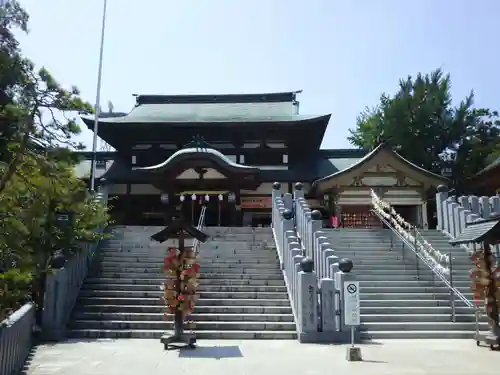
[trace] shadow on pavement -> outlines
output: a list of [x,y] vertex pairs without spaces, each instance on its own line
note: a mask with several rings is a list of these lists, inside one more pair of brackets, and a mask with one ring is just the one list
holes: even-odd
[[179,351],[179,358],[210,358],[214,359],[231,358],[242,358],[243,356],[239,346],[198,346],[193,349],[186,348]]

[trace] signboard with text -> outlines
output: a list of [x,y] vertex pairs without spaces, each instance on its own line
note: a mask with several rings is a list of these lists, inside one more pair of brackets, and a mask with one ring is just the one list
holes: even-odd
[[345,325],[350,326],[360,326],[360,302],[359,285],[359,281],[345,281],[343,287],[344,309],[344,319]]
[[240,200],[241,208],[244,209],[270,209],[272,206],[272,198],[270,197],[241,197]]

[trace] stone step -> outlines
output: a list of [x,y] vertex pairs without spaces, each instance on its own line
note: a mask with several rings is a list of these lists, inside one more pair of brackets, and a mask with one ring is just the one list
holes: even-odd
[[[200,299],[274,299],[283,300],[287,298],[287,293],[279,292],[198,292]],[[142,291],[120,290],[99,290],[87,289],[81,291],[80,296],[83,297],[94,297],[141,298],[159,298],[163,295],[163,291],[159,290],[153,291]]]
[[[437,330],[444,331],[451,330],[468,331],[475,332],[476,326],[475,322],[423,322],[416,322],[393,321],[389,322],[370,322],[362,323],[359,330],[365,330],[369,332],[384,331],[401,331],[405,330],[414,331],[430,331]],[[485,329],[485,323],[480,323],[481,330]]]
[[[277,292],[286,293],[287,291],[286,286],[250,286],[244,285],[238,286],[216,285],[209,284],[201,284],[197,287],[198,292],[268,292]],[[133,284],[88,283],[84,283],[81,290],[113,290],[136,291],[157,291],[163,283],[159,282],[158,283],[149,285]]]
[[[232,331],[236,330],[247,331],[261,331],[265,330],[282,331],[296,331],[296,324],[292,322],[277,322],[255,321],[248,322],[246,321],[212,321],[208,322],[204,321],[196,322],[195,329],[200,331],[209,330],[219,330],[223,331],[227,330]],[[84,320],[73,320],[70,324],[70,329],[89,329],[118,330],[173,330],[173,321],[106,321]]]
[[[278,259],[277,255],[273,254],[269,256],[253,256],[255,257],[248,256],[226,255],[221,254],[217,255],[210,255],[204,254],[199,256],[199,261],[209,263],[217,263],[221,262],[224,264],[237,264],[235,263],[248,264],[277,263]],[[137,255],[129,253],[119,254],[114,254],[100,253],[100,259],[104,260],[121,261],[125,262],[131,260],[135,262],[137,260],[163,263],[166,254],[162,254],[152,257],[150,253],[148,256]]]
[[[229,259],[227,260],[235,259],[250,260],[254,259],[267,260],[276,260],[278,256],[276,250],[271,250],[264,252],[257,252],[253,251],[243,252],[217,251],[209,253],[200,253],[198,257],[206,259]],[[145,258],[152,256],[159,257],[166,257],[166,252],[146,252],[130,251],[120,250],[112,251],[108,250],[100,253],[104,256],[119,257],[121,256]]]
[[[259,279],[215,279],[201,279],[200,284],[204,284],[212,286],[230,286],[234,287],[239,286],[286,286],[283,277],[270,280],[269,278]],[[134,278],[123,276],[125,277],[90,277],[85,279],[85,285],[101,284],[103,283],[122,284],[147,285],[159,286],[166,277],[144,278]]]
[[[270,274],[265,274],[261,273],[257,274],[251,274],[211,273],[206,273],[202,272],[200,275],[200,279],[207,279],[211,280],[213,279],[217,280],[222,279],[242,279],[247,280],[251,279],[258,280],[256,279],[267,280],[267,279],[274,280],[279,280],[283,279],[282,273]],[[120,271],[122,272],[103,272],[96,275],[95,276],[103,278],[133,278],[140,279],[138,278],[158,279],[165,280],[165,275],[161,272],[135,273]]]
[[440,300],[432,299],[432,296],[426,295],[424,299],[361,299],[360,304],[361,308],[366,307],[426,307],[435,306],[440,307],[451,306],[450,300],[446,299]]
[[[392,322],[404,322],[410,325],[414,323],[429,322],[429,323],[436,322],[452,322],[451,313],[437,314],[393,314],[389,315],[377,314],[365,314],[361,313],[360,319],[362,324],[367,323],[372,323],[385,322],[389,320]],[[475,318],[474,314],[455,314],[455,322],[469,322],[475,323]]]
[[[207,313],[205,314],[195,312],[189,316],[189,321],[200,322],[218,321],[225,322],[239,322],[243,321],[252,322],[294,322],[294,318],[292,314],[211,314]],[[166,319],[172,321],[174,316],[171,314],[167,314],[167,318],[163,312],[157,313],[140,313],[118,312],[111,313],[95,312],[76,312],[73,317],[77,320],[108,321],[157,321],[164,322]]]
[[417,331],[413,330],[390,331],[361,331],[359,335],[361,340],[401,340],[405,339],[409,340],[428,339],[446,339],[450,340],[455,339],[473,339],[475,332],[473,331],[447,330],[445,331],[438,329],[436,330],[427,331],[421,330]]
[[[205,306],[197,304],[195,308],[195,314],[216,314],[221,315],[225,314],[232,315],[242,315],[246,314],[267,315],[283,314],[290,315],[292,314],[292,310],[291,306],[276,306],[272,305],[268,306],[241,306],[233,304],[227,306],[213,305]],[[84,305],[78,304],[75,309],[75,315],[77,312],[116,313],[164,313],[166,309],[165,304],[157,304],[153,305],[149,304],[130,304],[126,305],[108,304],[98,304]]]
[[[356,276],[356,280],[369,282],[370,281],[401,281],[405,280],[407,281],[412,280],[416,280],[422,282],[428,282],[443,283],[439,277],[431,273],[426,274],[420,273],[419,277],[415,276],[394,275],[388,274],[384,276],[380,275],[357,273]],[[463,277],[462,275],[454,277],[454,283],[465,282],[469,282],[468,277]],[[463,284],[460,288],[464,288]]]
[[[393,282],[400,281],[413,281],[434,282],[438,282],[441,280],[430,272],[421,272],[417,275],[416,271],[408,270],[407,274],[403,273],[397,273],[393,274],[389,273],[384,274],[382,273],[363,273],[353,272],[356,276],[356,280],[370,282],[368,281],[378,282],[382,282],[389,281]],[[468,281],[468,277],[466,274],[465,276],[455,277],[455,281]]]
[[[225,306],[235,305],[246,306],[289,306],[290,303],[288,299],[237,299],[233,298],[219,299],[210,299],[200,298],[197,302],[196,306],[212,306],[216,305]],[[139,297],[135,298],[131,297],[79,297],[79,303],[84,304],[96,304],[111,303],[117,305],[164,305],[164,302],[160,298],[156,297],[147,298],[145,297]]]
[[[217,246],[219,247],[203,248],[199,250],[199,254],[238,254],[247,255],[251,254],[260,255],[264,255],[274,254],[277,250],[273,247],[266,248],[245,246],[246,247],[224,246]],[[102,247],[99,251],[106,253],[126,253],[160,255],[166,254],[168,250],[167,248],[147,248],[139,247],[135,248],[113,247]]]
[[[402,270],[415,268],[415,266],[411,264],[397,263],[396,264],[392,262],[384,264],[369,264],[358,262],[360,263],[354,263],[354,270],[358,271],[373,270],[386,270],[386,272],[392,272],[396,270]],[[471,267],[468,265],[457,264],[453,269],[457,272],[462,271],[467,272]],[[423,265],[420,267],[423,272],[427,269]]]
[[[396,307],[392,306],[387,307],[371,307],[361,306],[360,311],[362,316],[363,315],[391,316],[396,315],[410,315],[414,314],[421,315],[427,315],[431,316],[436,315],[447,315],[451,317],[451,306],[420,306],[416,305],[414,306],[400,306]],[[474,316],[474,310],[468,307],[459,306],[455,308],[457,314],[467,315]]]
[[[273,275],[281,275],[281,270],[277,267],[273,268],[237,268],[215,267],[200,267],[200,271],[201,271],[205,274],[215,273],[216,274],[250,274]],[[112,266],[106,265],[102,265],[98,268],[103,272],[147,273],[153,273],[164,274],[163,267],[157,265],[153,267],[147,267],[141,266],[133,267],[129,267],[118,265]]]
[[[217,264],[230,266],[235,265],[245,265],[250,264],[255,265],[259,264],[272,265],[276,264],[276,258],[253,258],[249,259],[227,258],[222,258],[212,259],[201,256],[198,263],[201,265],[208,265]],[[148,263],[163,264],[165,256],[164,255],[155,257],[150,256],[146,257],[135,257],[126,255],[124,256],[115,256],[101,255],[100,257],[101,263],[109,262],[125,264],[130,263]]]
[[[411,295],[420,294],[428,294],[437,295],[449,293],[449,289],[444,285],[440,286],[432,286],[430,287],[414,285],[415,286],[388,286],[390,287],[382,286],[365,286],[370,284],[368,283],[360,283],[360,294],[372,294],[376,293],[383,294],[395,294],[393,293],[402,294],[407,294]],[[468,293],[472,295],[472,292]]]
[[[450,296],[449,292],[437,293],[423,292],[425,293],[410,293],[402,292],[404,293],[390,292],[385,293],[377,292],[368,293],[364,289],[360,288],[360,301],[367,300],[415,300],[424,299],[447,300]],[[465,294],[465,298],[469,296],[472,300],[472,293]]]
[[[197,339],[216,339],[239,340],[253,339],[270,340],[274,340],[278,339],[285,340],[297,339],[297,335],[295,331],[232,331],[228,330],[224,331],[220,330],[214,331],[201,331],[194,329]],[[76,330],[74,329],[69,331],[69,338],[97,338],[118,339],[123,338],[160,339],[165,334],[165,330],[112,330],[86,329]]]

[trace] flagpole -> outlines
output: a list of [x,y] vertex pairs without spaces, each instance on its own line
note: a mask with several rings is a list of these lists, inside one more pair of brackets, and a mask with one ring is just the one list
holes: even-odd
[[97,158],[97,139],[98,135],[99,119],[101,110],[100,107],[102,78],[103,62],[103,56],[105,33],[106,20],[107,0],[104,0],[103,3],[102,23],[101,34],[100,47],[99,58],[98,73],[97,82],[97,89],[95,105],[95,112],[94,129],[92,151],[92,162],[91,167],[90,186],[90,190],[93,194],[95,191],[95,181]]

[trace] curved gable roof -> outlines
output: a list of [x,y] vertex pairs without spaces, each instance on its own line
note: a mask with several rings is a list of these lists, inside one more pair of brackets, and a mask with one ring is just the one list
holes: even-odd
[[234,162],[229,159],[222,153],[212,148],[198,147],[188,147],[180,150],[176,152],[162,163],[148,167],[136,168],[137,171],[150,172],[161,172],[169,169],[180,162],[191,159],[209,159],[223,169],[235,172],[256,173],[261,172],[257,167],[242,165]]
[[320,187],[323,185],[334,182],[337,179],[354,172],[386,151],[398,162],[404,165],[406,165],[418,174],[426,176],[426,178],[431,180],[433,184],[437,185],[442,184],[447,184],[449,180],[442,176],[436,174],[418,166],[405,158],[399,154],[386,143],[382,143],[370,152],[353,164],[344,169],[338,171],[314,181],[313,186]]

